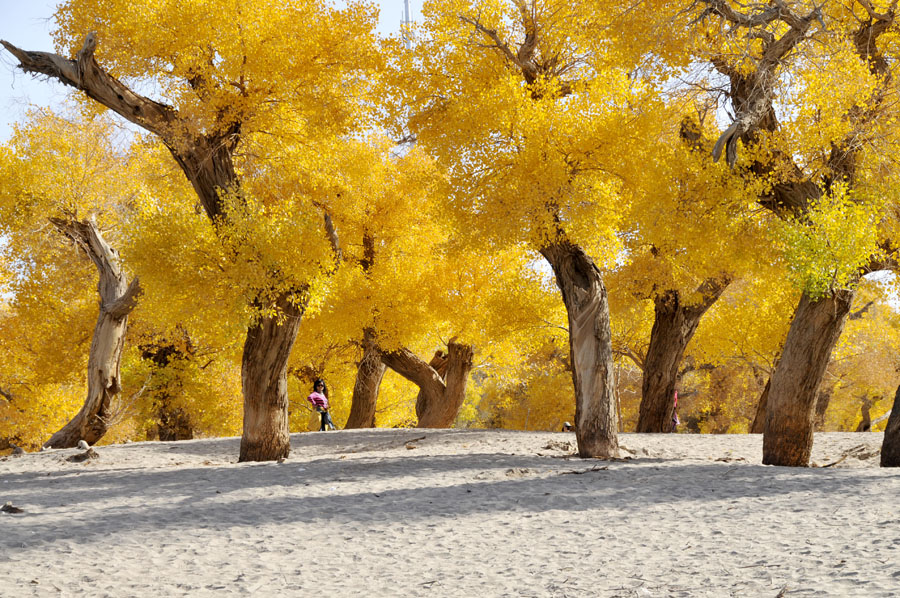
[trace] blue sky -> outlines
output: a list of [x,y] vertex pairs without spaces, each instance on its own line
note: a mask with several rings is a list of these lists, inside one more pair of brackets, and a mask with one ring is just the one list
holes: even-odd
[[[62,103],[68,90],[56,82],[36,80],[16,69],[14,58],[3,49],[0,55],[0,142],[6,141],[12,133],[12,123],[22,119],[29,105],[47,106]],[[53,47],[50,32],[52,28],[52,18],[58,0],[0,0],[0,38],[26,50],[52,51]],[[372,0],[380,9],[379,31],[385,35],[399,31],[403,10],[403,0]],[[422,0],[410,0],[410,8],[413,21],[419,18]]]

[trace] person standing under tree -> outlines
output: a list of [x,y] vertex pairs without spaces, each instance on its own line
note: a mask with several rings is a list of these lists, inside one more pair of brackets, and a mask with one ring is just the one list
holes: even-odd
[[314,409],[320,414],[321,420],[320,431],[326,431],[329,427],[334,431],[336,428],[332,421],[328,410],[329,406],[327,395],[327,387],[322,379],[316,379],[314,383],[314,390],[306,399],[312,404]]
[[674,393],[674,403],[672,415],[672,425],[671,432],[673,433],[677,431],[677,426],[681,423],[677,413],[678,399],[677,389]]

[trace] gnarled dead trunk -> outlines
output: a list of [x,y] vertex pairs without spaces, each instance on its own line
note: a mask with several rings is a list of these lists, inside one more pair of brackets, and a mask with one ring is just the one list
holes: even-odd
[[850,290],[837,290],[816,301],[806,293],[802,295],[792,320],[780,359],[771,378],[763,442],[763,464],[807,467],[812,447],[814,421],[817,393],[833,348],[839,337],[850,310],[854,292]]
[[881,467],[900,467],[900,387],[899,385],[894,398],[893,406],[884,433],[880,462]]
[[289,421],[287,383],[287,362],[298,332],[305,305],[296,303],[292,295],[283,292],[276,300],[275,307],[279,316],[262,317],[248,329],[242,357],[242,388],[244,400],[243,432],[241,441],[239,461],[268,461],[287,457],[290,452]]
[[121,390],[119,367],[124,344],[128,315],[134,308],[140,288],[136,278],[129,284],[120,264],[117,253],[106,243],[94,222],[50,218],[54,226],[78,245],[94,263],[99,273],[98,292],[100,299],[99,313],[91,344],[88,365],[88,392],[84,404],[78,414],[46,442],[44,446],[55,448],[72,448],[82,439],[91,444],[96,443],[106,433],[114,397]]
[[569,340],[576,406],[575,413],[576,438],[580,457],[614,458],[618,456],[618,421],[609,310],[606,290],[599,270],[588,255],[578,246],[565,241],[546,246],[540,250],[552,267],[566,307],[569,325]]
[[365,428],[375,428],[375,416],[378,393],[386,368],[382,360],[382,354],[374,340],[374,331],[366,328],[362,344],[363,354],[358,366],[352,397],[350,413],[344,429]]
[[416,410],[418,419],[417,427],[426,428],[445,428],[451,426],[465,398],[465,391],[469,374],[473,364],[473,351],[470,346],[458,343],[451,339],[446,357],[441,353],[436,354],[431,363],[426,363],[406,348],[384,353],[382,359],[386,365],[418,386],[420,390],[417,397]]
[[719,279],[707,279],[698,290],[701,298],[697,304],[685,304],[677,290],[669,290],[655,297],[655,317],[648,350],[644,360],[641,401],[637,429],[638,433],[662,433],[671,431],[674,408],[674,395],[678,372],[686,348],[697,328],[702,317],[721,295],[731,281],[726,277]]

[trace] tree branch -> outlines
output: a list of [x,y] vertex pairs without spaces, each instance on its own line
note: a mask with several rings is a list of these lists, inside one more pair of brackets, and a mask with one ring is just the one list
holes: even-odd
[[441,393],[447,388],[437,371],[405,347],[393,351],[382,353],[382,362],[396,372],[419,387],[432,386],[439,387]]
[[1,44],[20,61],[19,68],[28,73],[43,74],[82,91],[87,95],[132,122],[159,136],[168,143],[176,142],[176,125],[181,121],[173,108],[135,93],[100,67],[94,56],[97,43],[96,33],[92,32],[85,37],[84,45],[73,60],[64,58],[55,54],[37,51],[25,51],[4,40],[0,40]]
[[123,295],[111,303],[102,304],[102,310],[115,319],[120,319],[126,316],[136,307],[138,298],[143,292],[137,277],[134,277]]

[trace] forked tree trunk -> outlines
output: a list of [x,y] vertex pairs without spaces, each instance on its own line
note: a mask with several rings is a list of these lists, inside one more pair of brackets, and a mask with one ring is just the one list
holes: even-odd
[[121,389],[119,368],[126,333],[128,314],[133,310],[140,287],[136,278],[129,284],[120,264],[117,253],[106,243],[94,222],[50,218],[51,222],[82,249],[94,263],[99,273],[98,292],[100,299],[99,313],[91,344],[88,365],[88,392],[83,406],[76,416],[46,442],[44,446],[55,448],[74,448],[81,439],[93,445],[107,432],[113,399]]
[[275,308],[279,316],[263,317],[248,329],[242,357],[242,388],[244,400],[243,432],[241,441],[239,461],[268,461],[287,457],[290,452],[289,421],[287,385],[287,361],[298,332],[305,305],[295,304],[290,294],[282,294],[277,298]]
[[354,385],[349,416],[344,429],[371,428],[375,427],[375,416],[378,393],[386,368],[382,360],[382,355],[374,340],[374,332],[370,329],[365,329],[362,345],[363,354],[357,368],[357,374]]
[[[446,357],[436,355],[431,363],[427,363],[405,348],[383,354],[383,360],[386,365],[418,386],[420,390],[417,397],[416,410],[418,419],[417,427],[426,428],[445,428],[452,425],[465,398],[465,391],[469,374],[473,364],[473,351],[470,346],[457,343],[452,338],[448,345],[448,353]],[[439,369],[446,367],[444,375]]]
[[900,387],[899,385],[895,395],[892,409],[884,433],[880,462],[881,467],[900,467]]
[[804,292],[793,317],[779,362],[772,376],[763,441],[763,463],[769,465],[797,466],[804,467],[808,465],[813,442],[814,417],[817,393],[833,348],[838,340],[850,308],[854,294],[852,290],[837,290],[816,301]]
[[436,396],[431,392],[431,388],[420,388],[420,392],[417,397],[416,410],[418,421],[417,427],[430,428],[443,428],[450,427],[455,419],[465,399],[465,392],[469,375],[473,365],[473,351],[470,346],[456,343],[451,340],[448,344],[448,351],[446,356],[442,356],[442,363],[436,364],[436,370],[443,379],[444,387],[442,396]]
[[674,408],[674,395],[678,371],[686,348],[697,328],[702,317],[719,298],[731,281],[727,278],[706,280],[697,291],[702,296],[698,303],[691,305],[683,303],[678,290],[669,290],[655,297],[655,318],[647,354],[644,361],[641,399],[637,429],[638,433],[662,433],[671,431]]
[[607,295],[599,270],[582,248],[567,242],[561,242],[542,247],[541,252],[553,269],[568,314],[570,351],[575,395],[575,421],[578,452],[581,457],[615,458],[619,454],[615,383],[609,311]]

